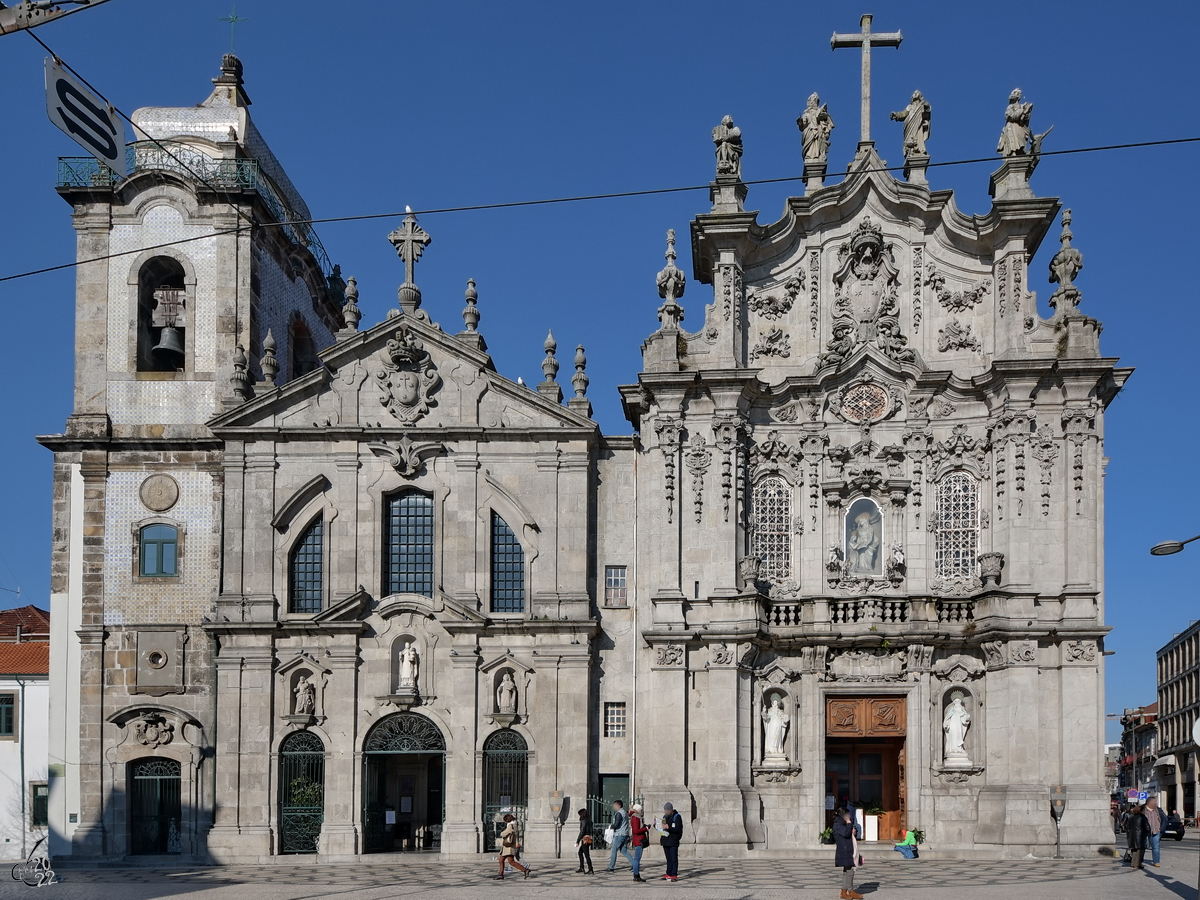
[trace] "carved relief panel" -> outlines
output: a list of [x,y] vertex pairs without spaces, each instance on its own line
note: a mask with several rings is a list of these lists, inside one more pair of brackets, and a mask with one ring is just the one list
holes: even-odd
[[831,697],[827,699],[826,733],[828,737],[896,737],[906,735],[906,698],[899,697]]

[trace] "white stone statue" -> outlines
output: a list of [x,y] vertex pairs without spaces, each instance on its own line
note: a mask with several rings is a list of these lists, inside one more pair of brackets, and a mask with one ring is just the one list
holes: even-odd
[[965,749],[965,742],[966,734],[971,722],[971,717],[964,704],[963,699],[964,695],[960,692],[955,692],[947,709],[943,721],[944,743],[944,759],[947,763],[952,762],[969,762]]
[[927,155],[926,142],[930,135],[931,107],[918,89],[913,94],[909,105],[903,110],[890,113],[890,119],[904,123],[903,150],[905,157],[916,155]]
[[765,760],[777,760],[786,759],[786,754],[784,750],[784,742],[791,717],[785,711],[779,695],[772,696],[770,706],[763,709],[761,713],[765,725],[764,754]]
[[881,545],[881,537],[880,530],[881,516],[865,511],[858,514],[853,521],[853,527],[848,540],[851,575],[870,575],[879,574],[879,560]]
[[716,146],[717,175],[731,175],[740,177],[740,161],[743,151],[742,138],[740,128],[734,125],[732,117],[726,115],[712,133],[713,142]]
[[413,643],[408,642],[400,654],[399,683],[400,688],[416,689],[418,683],[419,665],[419,657]]
[[1014,89],[1010,94],[1009,103],[1005,111],[1005,123],[998,144],[997,150],[1003,157],[1027,155],[1030,151],[1031,134],[1030,121],[1033,104],[1028,102],[1022,102],[1023,96],[1020,89]]
[[835,126],[829,114],[827,105],[821,104],[818,94],[814,93],[808,98],[807,107],[797,120],[797,124],[802,134],[803,160],[807,163],[813,162],[820,163],[826,162],[831,132]]
[[294,715],[313,715],[315,711],[315,686],[305,675],[301,675],[293,691],[294,695]]
[[517,709],[517,691],[511,671],[503,674],[501,682],[497,688],[497,709],[500,714],[515,714]]

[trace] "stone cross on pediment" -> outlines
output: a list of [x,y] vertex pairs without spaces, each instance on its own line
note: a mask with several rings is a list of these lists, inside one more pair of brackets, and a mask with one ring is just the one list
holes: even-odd
[[876,33],[871,32],[872,15],[866,13],[860,19],[861,33],[834,33],[831,40],[831,45],[834,50],[842,48],[859,48],[861,52],[862,89],[861,110],[861,130],[860,141],[865,143],[870,141],[870,55],[871,47],[899,47],[902,40],[902,32]]
[[420,258],[424,249],[431,241],[431,237],[417,223],[416,217],[410,208],[406,207],[407,214],[401,225],[388,235],[388,240],[396,249],[398,256],[405,261],[405,281],[399,291],[400,306],[407,312],[413,312],[420,304],[420,291],[415,287],[414,272],[415,264]]

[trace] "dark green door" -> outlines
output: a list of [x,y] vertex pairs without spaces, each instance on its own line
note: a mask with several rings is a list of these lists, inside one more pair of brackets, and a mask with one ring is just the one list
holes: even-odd
[[280,822],[281,852],[285,854],[298,853],[317,853],[323,820],[324,796],[324,745],[318,736],[306,731],[300,731],[286,737],[280,750]]
[[130,853],[135,855],[148,854],[177,854],[181,852],[181,767],[178,761],[162,758],[146,758],[129,763],[129,801]]

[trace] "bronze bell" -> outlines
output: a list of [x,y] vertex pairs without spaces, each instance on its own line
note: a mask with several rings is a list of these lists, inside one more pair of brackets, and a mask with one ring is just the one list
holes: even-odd
[[182,334],[175,327],[167,326],[162,328],[160,339],[157,345],[152,348],[152,354],[161,361],[171,363],[177,366],[183,366],[184,346]]

